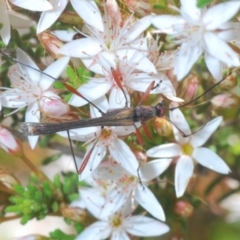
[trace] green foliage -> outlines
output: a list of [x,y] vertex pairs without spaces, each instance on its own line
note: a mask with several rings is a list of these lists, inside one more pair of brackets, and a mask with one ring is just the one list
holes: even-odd
[[[66,70],[67,73],[70,79],[70,80],[69,84],[76,89],[80,87],[82,85],[86,83],[87,83],[88,79],[90,76],[91,75],[89,70],[84,69],[86,68],[80,67],[78,69],[74,69],[70,66],[68,66]],[[65,101],[68,101],[72,95],[72,93],[71,93],[65,97]]]
[[14,185],[14,190],[17,194],[10,196],[9,201],[13,204],[8,206],[5,210],[8,213],[14,213],[21,216],[21,223],[26,224],[30,220],[34,218],[41,219],[45,218],[48,215],[55,214],[53,215],[60,214],[60,206],[63,204],[67,204],[74,200],[78,198],[78,190],[77,186],[78,178],[77,174],[68,174],[64,176],[61,182],[60,176],[56,175],[53,182],[40,182],[36,176],[32,176],[30,179],[30,183],[25,187],[18,185]]
[[59,240],[61,239],[62,240],[73,240],[76,238],[72,235],[68,235],[63,232],[59,229],[54,230],[56,231],[50,233],[51,240],[56,240],[54,239]]
[[214,1],[212,0],[198,0],[197,5],[198,8],[203,8],[208,5],[212,3]]

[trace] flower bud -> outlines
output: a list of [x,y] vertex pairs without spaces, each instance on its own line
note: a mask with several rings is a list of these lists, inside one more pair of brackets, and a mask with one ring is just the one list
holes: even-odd
[[236,95],[229,93],[225,93],[227,94],[220,94],[216,96],[211,99],[211,103],[214,104],[212,105],[218,108],[228,108],[237,106],[239,103],[239,99]]
[[11,132],[1,126],[0,127],[0,147],[6,152],[11,155],[15,155],[19,154],[22,150],[22,148],[18,140],[13,136]]
[[49,31],[45,31],[45,32],[38,34],[38,38],[39,40],[46,49],[54,59],[58,59],[62,57],[63,57],[63,55],[59,53],[59,49],[64,45],[57,37],[50,32]]
[[152,9],[152,5],[150,4],[149,0],[125,0],[125,3],[128,8],[133,11],[137,13],[141,16],[145,16],[151,13]]
[[199,82],[197,77],[193,75],[190,75],[190,76],[184,79],[183,86],[181,90],[181,92],[180,97],[184,99],[186,101],[184,102],[189,102],[195,99],[196,98],[196,94],[199,86]]
[[156,117],[154,120],[154,121],[153,125],[155,130],[157,131],[159,135],[164,136],[169,136],[172,132],[172,124],[166,119],[162,117]]
[[147,162],[148,158],[145,152],[138,150],[133,150],[133,152],[135,156],[139,162]]
[[76,222],[83,222],[85,220],[86,216],[87,215],[85,210],[81,208],[75,207],[63,207],[61,210],[63,216],[67,218]]
[[16,179],[8,173],[8,172],[5,168],[1,168],[0,166],[0,181],[3,185],[12,190],[13,190],[13,186],[17,184],[19,184],[18,180]]
[[48,97],[50,98],[45,97],[47,98],[43,98],[41,102],[42,102],[42,110],[44,113],[45,114],[50,116],[59,117],[63,116],[69,113],[70,112],[70,108],[68,104],[63,101],[62,99],[58,98],[54,98]]
[[177,201],[175,204],[175,209],[174,207],[175,213],[176,213],[181,216],[186,218],[191,216],[191,215],[193,211],[193,207],[189,202],[181,200]]
[[59,20],[65,23],[67,23],[73,25],[83,25],[83,21],[76,12],[72,11],[65,11],[60,15]]

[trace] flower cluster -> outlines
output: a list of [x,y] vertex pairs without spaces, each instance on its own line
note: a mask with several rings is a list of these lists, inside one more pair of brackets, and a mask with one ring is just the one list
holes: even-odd
[[[11,26],[19,31],[18,36],[25,34],[20,28],[28,29],[34,25],[40,42],[50,54],[47,58],[40,57],[37,64],[33,59],[33,51],[21,44],[16,48],[16,63],[10,66],[7,75],[10,83],[2,84],[0,88],[0,107],[4,109],[15,109],[4,115],[9,116],[24,109],[25,119],[29,143],[33,150],[36,146],[40,136],[34,136],[38,127],[46,126],[55,128],[60,136],[83,143],[86,152],[78,167],[79,181],[84,181],[86,185],[79,187],[79,199],[72,202],[70,206],[84,208],[99,220],[89,225],[75,239],[129,239],[133,236],[144,237],[159,236],[169,231],[170,227],[163,222],[167,219],[160,201],[163,196],[158,196],[151,186],[156,185],[162,192],[167,186],[158,184],[161,174],[167,182],[168,169],[175,165],[174,185],[176,197],[183,197],[194,174],[194,166],[198,163],[205,167],[222,174],[228,174],[231,170],[215,150],[202,147],[225,119],[216,115],[193,134],[185,117],[179,108],[184,100],[193,102],[199,89],[201,74],[198,70],[201,66],[206,73],[203,77],[222,82],[227,70],[232,74],[230,67],[240,68],[238,43],[240,39],[240,23],[234,19],[240,8],[240,1],[229,1],[198,7],[196,0],[180,0],[180,7],[168,6],[163,14],[157,14],[148,0],[125,1],[105,0],[98,4],[93,0],[42,0],[12,0],[0,2],[0,35],[4,44],[10,49],[16,38],[15,34],[11,37]],[[11,153],[18,151],[17,142],[6,129],[1,127],[0,144],[4,151]],[[236,94],[233,100],[228,93],[214,97],[211,103],[216,107],[226,107],[240,100]],[[27,10],[33,12],[41,12],[38,23],[23,14]],[[161,130],[154,124],[145,121],[156,117],[160,118]],[[70,30],[62,28],[72,21],[79,27]],[[33,36],[29,41],[35,52],[37,48],[36,40]],[[219,103],[221,96],[230,98],[223,103]],[[157,131],[166,133],[163,138],[159,138]],[[41,71],[39,65],[46,65],[45,70]],[[235,87],[237,75],[235,77],[231,88]],[[23,9],[21,14],[12,9]],[[64,122],[69,122],[66,128],[62,128]],[[145,213],[139,214],[139,209],[144,209]],[[56,82],[62,82],[58,89]],[[169,110],[169,118],[164,114]],[[173,137],[166,138],[173,132]],[[66,89],[72,91],[66,94]],[[77,111],[80,106],[83,111]],[[166,102],[170,103],[168,108]],[[85,106],[90,103],[89,108]]]

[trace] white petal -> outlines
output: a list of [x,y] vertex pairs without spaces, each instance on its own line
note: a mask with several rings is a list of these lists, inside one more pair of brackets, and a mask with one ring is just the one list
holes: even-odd
[[217,154],[210,150],[206,148],[198,148],[196,149],[195,149],[192,156],[202,165],[214,171],[224,174],[228,174],[230,171],[229,167],[227,165]]
[[238,41],[240,34],[240,23],[238,22],[228,22],[224,24],[223,24],[217,32],[217,36],[221,39],[226,42],[233,41],[233,40]]
[[191,138],[191,143],[194,147],[198,147],[203,145],[216,130],[219,126],[221,123],[223,118],[220,116],[216,118],[215,118],[207,123],[201,130],[194,134]]
[[205,53],[205,61],[208,68],[214,78],[219,81],[220,80],[222,79],[223,75],[223,73],[222,75],[224,69],[223,68],[224,63],[223,65],[223,63],[214,57],[213,57],[207,53]]
[[116,56],[114,52],[107,51],[103,51],[98,54],[98,56],[97,63],[101,65],[102,69],[102,75],[110,75],[111,71],[111,68],[116,69]]
[[100,214],[101,210],[101,206],[104,204],[105,200],[102,196],[100,191],[95,190],[97,189],[91,188],[87,188],[81,187],[79,190],[79,194],[87,209],[95,218],[99,219]]
[[9,18],[8,13],[7,6],[6,8],[6,3],[4,1],[0,1],[0,23],[3,25],[1,29],[0,30],[0,34],[3,41],[5,45],[7,45],[11,37],[10,26]]
[[[116,87],[112,87],[109,98],[109,101],[110,109],[123,108],[127,106],[130,106],[130,97],[128,93],[124,88],[125,94],[124,96],[123,92],[120,88]],[[125,100],[125,96],[126,95],[127,100],[126,98]]]
[[[38,103],[37,102],[33,102],[35,103],[30,104],[27,109],[25,116],[25,122],[40,122],[40,112],[38,107]],[[38,141],[39,137],[40,136],[28,136],[29,143],[32,149],[34,149]]]
[[167,225],[156,220],[145,216],[132,216],[134,217],[129,217],[129,218],[125,220],[125,228],[127,232],[135,236],[141,236],[139,237],[148,236],[158,236],[163,234],[169,231],[170,229]]
[[71,3],[73,7],[75,10],[86,23],[96,28],[103,33],[104,29],[101,14],[99,10],[97,5],[94,0],[71,0]]
[[145,55],[138,51],[134,49],[130,49],[129,48],[125,49],[121,49],[117,51],[116,52],[117,57],[120,59],[122,59],[128,62],[134,63],[136,64],[135,68],[144,72],[151,73],[157,73],[157,71],[154,65]]
[[51,4],[53,5],[53,9],[46,11],[42,13],[40,18],[38,22],[37,30],[37,34],[38,34],[44,31],[52,25],[59,17],[65,8],[67,4],[68,1],[66,0],[51,0]]
[[21,8],[27,9],[33,11],[46,11],[52,9],[52,5],[46,0],[10,0],[11,3],[15,5],[20,7]]
[[54,78],[51,78],[45,75],[46,74],[42,74],[39,84],[42,90],[44,91],[48,89],[52,84],[55,80],[55,79],[57,80],[58,78],[63,72],[66,68],[70,59],[69,57],[63,57],[54,62],[44,70],[44,73],[45,73],[53,77]]
[[239,66],[240,64],[238,56],[228,45],[228,44],[223,41],[219,38],[214,33],[208,32],[204,34],[205,48],[208,53],[214,57],[225,63],[229,66]]
[[113,231],[111,235],[111,240],[131,240],[127,233],[123,230],[122,229],[120,230],[118,229],[117,231]]
[[160,32],[166,33],[170,34],[175,32],[177,30],[177,26],[184,23],[184,19],[183,21],[182,17],[177,16],[165,15],[157,15],[159,16],[155,16],[152,20],[152,23],[155,27],[159,29]]
[[102,49],[101,45],[99,42],[92,38],[88,37],[89,38],[84,38],[76,40],[70,42],[65,44],[64,46],[59,49],[59,53],[69,56],[74,57],[81,58],[85,58],[94,56],[98,54]]
[[126,39],[125,42],[130,42],[134,40],[142,34],[142,32],[146,30],[151,24],[151,21],[153,17],[151,15],[147,16],[146,16],[140,19],[133,24],[133,26],[128,29],[126,36],[123,37]]
[[82,56],[81,60],[88,70],[90,70],[95,73],[97,74],[104,75],[106,74],[105,69],[102,67],[100,62],[98,58],[101,53],[101,51],[99,54],[94,57],[85,57],[83,58]]
[[192,25],[194,21],[196,23],[200,20],[201,16],[201,11],[197,6],[197,1],[195,0],[181,0],[181,13],[186,21],[191,23]]
[[[136,130],[134,126],[126,126],[122,127],[114,127],[113,129],[114,133],[118,136],[126,136],[130,134],[135,132]],[[136,125],[136,127],[140,127],[141,126],[138,122]]]
[[131,189],[127,188],[116,187],[109,193],[108,193],[103,204],[102,203],[101,210],[100,215],[99,215],[101,219],[107,219],[108,217],[109,216],[113,214],[117,211],[122,207],[124,206],[131,196]]
[[178,55],[175,60],[173,65],[174,67],[174,72],[176,75],[178,80],[180,80],[186,76],[188,74],[192,67],[194,63],[195,63],[202,53],[202,51],[201,47],[199,43],[197,43],[193,45],[192,44],[191,42],[187,42],[182,44],[179,51],[178,50]]
[[188,183],[190,179],[193,174],[194,166],[194,164],[191,157],[183,155],[177,161],[175,172],[175,187],[176,195],[178,198],[182,196],[184,193],[187,187]]
[[[221,26],[224,23],[231,19],[238,11],[240,7],[240,2],[238,1],[230,1],[219,4],[218,4],[208,9],[204,15],[203,19],[203,23],[205,24],[207,30],[214,30]],[[226,10],[227,8],[227,12]]]
[[[112,85],[112,83],[103,79],[94,79],[90,80],[85,84],[79,87],[78,90],[84,97],[90,101],[93,101],[101,97],[107,93],[111,87]],[[79,107],[84,105],[88,103],[88,102],[84,100],[84,99],[73,94],[71,98],[68,103],[73,106]]]
[[138,162],[135,156],[127,144],[123,141],[119,139],[115,139],[111,144],[109,147],[109,151],[114,160],[115,160],[124,168],[133,175],[136,176],[137,176]]
[[168,93],[172,93],[175,91],[169,79],[163,74],[151,75],[147,73],[135,73],[137,74],[132,74],[132,75],[128,82],[128,86],[134,90],[142,92],[145,92],[149,86],[154,80],[155,83],[155,87],[158,83],[158,87],[157,87],[149,93],[152,94],[157,94],[161,93],[163,94]]
[[[23,65],[19,64],[18,65],[21,70],[24,76],[25,74],[29,81],[37,82],[41,79],[40,78],[41,73],[35,70]],[[24,51],[19,48],[16,49],[17,55],[17,60],[18,60],[23,63],[28,65],[38,70],[39,70],[38,66],[35,63]]]
[[74,239],[76,240],[99,240],[108,238],[111,232],[111,229],[107,222],[102,221],[99,221],[95,222],[88,227],[79,235]]
[[99,112],[99,110],[100,108],[105,114],[109,109],[109,104],[107,98],[104,96],[103,96],[99,98],[98,99],[93,101],[93,102],[99,109],[96,108],[92,105],[90,107],[90,116],[93,118],[101,117],[103,113]]
[[138,203],[153,216],[158,219],[162,221],[165,221],[165,215],[161,205],[160,204],[155,196],[150,190],[148,187],[144,186],[144,189],[142,189],[142,186],[138,185],[135,194],[135,198]]
[[58,30],[52,31],[53,34],[62,41],[67,42],[72,41],[74,36],[75,36],[77,32],[71,29],[67,29],[69,30]]
[[174,143],[170,143],[168,144],[164,144],[154,147],[150,149],[146,152],[148,157],[159,158],[164,158],[168,157],[170,158],[178,156],[181,154],[181,146],[178,144]]
[[173,128],[174,136],[177,142],[181,143],[179,144],[184,144],[188,142],[189,141],[189,137],[183,137],[180,131],[182,131],[182,133],[187,135],[192,133],[187,122],[183,114],[180,110],[181,109],[175,109],[169,113],[171,121],[177,126],[175,127],[174,125]]
[[173,159],[169,158],[167,159],[163,159],[155,160],[145,163],[147,164],[142,164],[140,167],[140,174],[142,182],[147,182],[155,178],[161,174],[167,169],[170,164],[172,160]]
[[21,28],[28,28],[35,25],[37,23],[28,17],[22,14],[20,14],[14,11],[9,11],[8,14],[9,14],[9,18],[10,22],[13,27],[18,29]]
[[174,102],[180,102],[178,103],[184,102],[184,100],[180,98],[176,97],[171,93],[163,93],[164,96],[170,100]]
[[[82,173],[81,174],[80,179],[82,180],[84,179],[92,173],[96,168],[102,160],[106,154],[106,147],[104,147],[100,140],[98,142],[93,149],[91,154],[85,167]],[[85,158],[91,150],[93,145],[94,144],[90,144],[87,151],[84,156],[83,160],[84,162]],[[82,163],[83,165],[83,162]]]

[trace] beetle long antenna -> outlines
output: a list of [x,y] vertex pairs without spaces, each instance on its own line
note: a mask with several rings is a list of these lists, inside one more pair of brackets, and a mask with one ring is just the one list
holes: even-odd
[[184,104],[177,107],[168,108],[164,107],[166,109],[172,111],[176,109],[181,108],[190,104],[196,101],[206,94],[207,93],[209,92],[218,85],[226,79],[227,78],[224,78],[222,79],[216,83],[212,85],[209,89],[196,98],[189,102]]
[[206,123],[202,126],[196,131],[189,134],[185,134],[173,121],[168,118],[169,117],[164,116],[174,127],[178,130],[182,137],[185,137],[183,138],[191,136],[195,134],[205,127],[207,123]]

